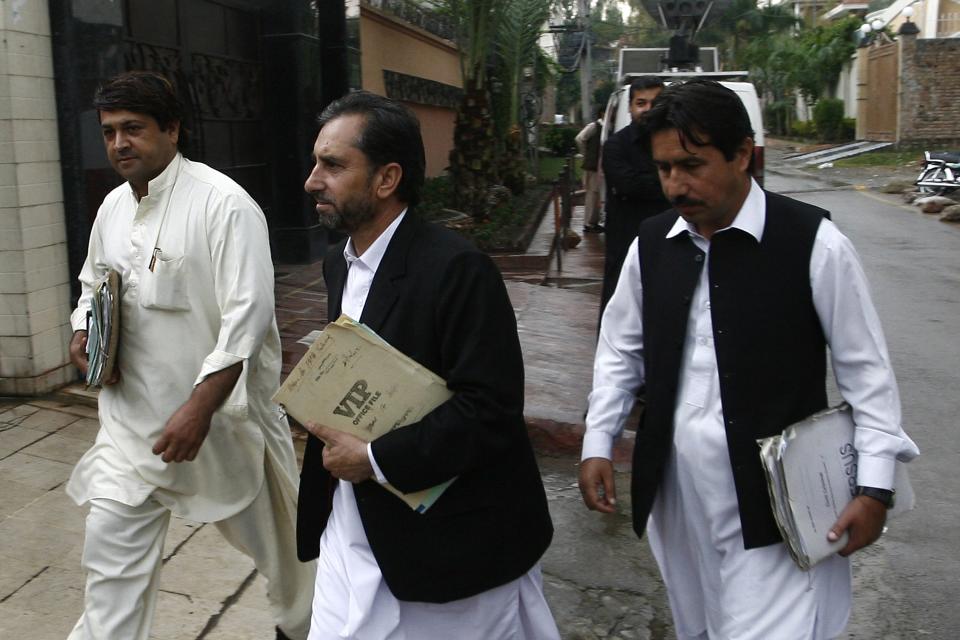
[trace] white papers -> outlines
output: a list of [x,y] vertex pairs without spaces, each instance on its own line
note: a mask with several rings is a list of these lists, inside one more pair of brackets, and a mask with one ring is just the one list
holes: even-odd
[[[779,527],[792,557],[800,568],[805,570],[846,546],[846,535],[832,543],[827,540],[827,533],[854,494],[857,475],[857,454],[854,444],[854,425],[850,408],[845,404],[836,408],[825,410],[787,428],[782,434],[759,440],[761,458],[767,477],[772,508]],[[896,493],[895,507],[888,512],[889,517],[913,508],[915,499],[904,464],[897,462],[894,489]]]
[[88,313],[87,342],[88,366],[86,380],[88,386],[102,386],[103,381],[110,378],[115,367],[118,346],[120,315],[120,292],[121,282],[119,274],[111,269],[97,285],[91,299],[91,309]]
[[[330,324],[321,332],[273,398],[291,416],[302,423],[310,421],[351,434],[367,442],[393,430],[418,421],[453,395],[444,380],[390,345],[367,327],[342,315],[336,322]],[[421,513],[433,505],[453,479],[435,487],[410,494],[403,494],[389,485],[383,485],[406,502],[411,508]]]

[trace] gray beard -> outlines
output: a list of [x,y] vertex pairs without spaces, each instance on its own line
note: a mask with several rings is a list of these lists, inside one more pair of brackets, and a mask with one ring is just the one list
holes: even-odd
[[343,208],[336,207],[330,212],[326,214],[318,214],[319,223],[326,228],[337,231],[350,233],[362,227],[375,217],[374,207],[368,201],[346,203]]

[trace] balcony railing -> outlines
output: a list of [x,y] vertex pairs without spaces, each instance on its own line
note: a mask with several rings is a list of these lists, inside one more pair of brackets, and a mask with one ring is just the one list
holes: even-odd
[[391,14],[430,33],[451,41],[455,41],[456,32],[452,20],[447,16],[441,14],[436,4],[427,0],[364,0],[365,3],[374,8]]
[[960,37],[960,13],[945,13],[938,16],[937,33],[938,38]]

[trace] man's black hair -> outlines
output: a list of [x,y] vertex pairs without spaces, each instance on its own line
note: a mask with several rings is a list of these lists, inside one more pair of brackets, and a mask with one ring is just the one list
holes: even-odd
[[649,111],[644,114],[641,120],[641,141],[649,150],[651,136],[661,131],[675,129],[679,133],[681,144],[686,148],[687,141],[698,146],[711,145],[720,150],[727,162],[733,159],[736,151],[745,139],[754,135],[749,116],[743,103],[735,92],[715,81],[703,79],[693,79],[688,81],[669,85],[660,94]]
[[651,75],[635,77],[631,82],[629,92],[629,99],[631,103],[633,101],[634,95],[637,91],[655,88],[664,88],[664,82],[660,77]]
[[411,206],[418,204],[425,174],[425,152],[418,119],[409,108],[394,100],[365,91],[358,91],[347,95],[333,102],[324,109],[318,120],[321,129],[330,121],[338,117],[355,114],[363,116],[365,120],[363,129],[354,145],[366,156],[375,169],[390,163],[398,163],[403,171],[397,190],[398,199]]
[[161,74],[145,71],[129,71],[118,75],[99,86],[94,95],[93,105],[98,111],[128,111],[148,115],[155,119],[162,131],[168,131],[174,122],[180,123],[183,133],[183,107],[171,82]]

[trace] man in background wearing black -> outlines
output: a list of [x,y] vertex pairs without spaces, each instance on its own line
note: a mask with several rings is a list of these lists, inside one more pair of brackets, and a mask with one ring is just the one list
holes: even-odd
[[663,81],[655,76],[642,76],[632,81],[629,92],[629,104],[631,123],[607,139],[602,152],[602,168],[607,187],[605,231],[605,262],[600,311],[601,316],[615,288],[624,259],[642,221],[670,207],[662,192],[656,169],[647,153],[639,144],[637,123],[640,117],[651,108],[653,101],[663,89]]

